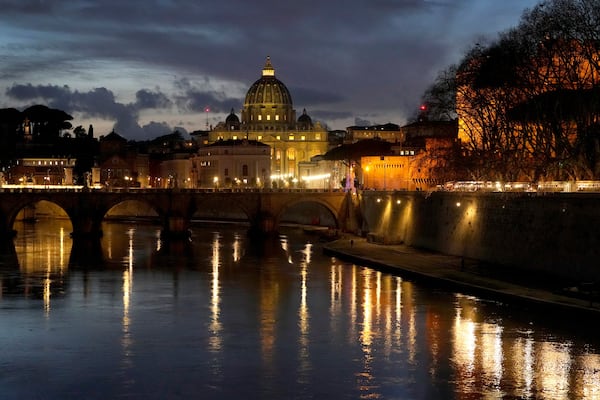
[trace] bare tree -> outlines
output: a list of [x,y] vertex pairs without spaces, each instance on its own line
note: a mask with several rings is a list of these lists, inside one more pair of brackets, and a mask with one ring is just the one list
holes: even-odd
[[464,160],[473,178],[492,179],[588,179],[598,177],[600,158],[600,44],[600,0],[551,0],[542,2],[532,9],[525,12],[519,25],[499,36],[498,40],[487,46],[477,45],[468,52],[457,70],[455,85],[457,98],[456,109],[459,116],[459,130],[465,156]]
[[[435,80],[426,90],[421,99],[422,107],[418,114],[425,114],[427,119],[437,121],[451,121],[457,118],[456,109],[456,76],[457,66],[453,65],[439,73]],[[413,119],[419,119],[418,117]]]

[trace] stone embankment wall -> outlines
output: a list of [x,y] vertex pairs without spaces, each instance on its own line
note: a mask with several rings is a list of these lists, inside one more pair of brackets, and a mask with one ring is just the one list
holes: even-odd
[[578,281],[600,281],[600,194],[588,193],[523,193],[393,192],[364,191],[360,195],[363,220],[361,233],[373,241],[391,244],[397,243],[477,260],[501,267],[506,266],[543,273]]

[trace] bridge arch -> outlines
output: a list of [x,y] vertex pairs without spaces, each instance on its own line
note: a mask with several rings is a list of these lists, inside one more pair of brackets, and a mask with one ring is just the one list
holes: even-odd
[[117,220],[130,219],[135,219],[159,222],[161,217],[154,205],[138,196],[139,197],[125,198],[119,199],[110,206],[103,217],[103,221],[107,221],[113,219]]
[[230,221],[245,222],[250,223],[254,212],[255,205],[236,197],[234,200],[231,196],[227,197],[227,193],[222,195],[208,196],[198,196],[195,200],[193,212],[190,218],[194,220],[207,220]]
[[42,196],[38,196],[34,197],[29,197],[21,199],[21,201],[15,203],[13,207],[7,212],[6,219],[6,227],[16,233],[15,229],[15,224],[18,220],[22,220],[25,222],[33,222],[39,218],[45,216],[49,216],[55,218],[64,218],[69,221],[72,230],[73,224],[72,219],[64,205],[59,201]]
[[[279,227],[281,223],[285,221],[286,212],[293,210],[297,210],[297,222],[306,225],[313,225],[326,226],[338,229],[340,226],[340,217],[335,207],[328,202],[322,199],[313,197],[300,197],[286,202],[282,204],[279,211],[275,217],[275,226]],[[314,204],[318,208],[311,208]],[[321,212],[324,210],[325,214]]]

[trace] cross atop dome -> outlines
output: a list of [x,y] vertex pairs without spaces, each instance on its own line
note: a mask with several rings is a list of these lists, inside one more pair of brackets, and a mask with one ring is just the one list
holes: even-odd
[[275,75],[275,71],[271,63],[270,56],[267,56],[265,65],[262,71],[262,76],[273,76]]

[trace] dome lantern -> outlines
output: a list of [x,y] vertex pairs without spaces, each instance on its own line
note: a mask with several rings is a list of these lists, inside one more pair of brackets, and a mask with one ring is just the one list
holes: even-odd
[[249,89],[246,95],[242,112],[242,124],[247,128],[251,129],[268,130],[289,129],[295,124],[296,120],[290,93],[285,84],[275,77],[275,71],[270,58],[267,56],[265,64],[262,70],[262,75]]
[[271,63],[270,58],[268,55],[266,61],[264,68],[263,66],[262,75],[263,77],[268,76],[275,76],[275,71]]

